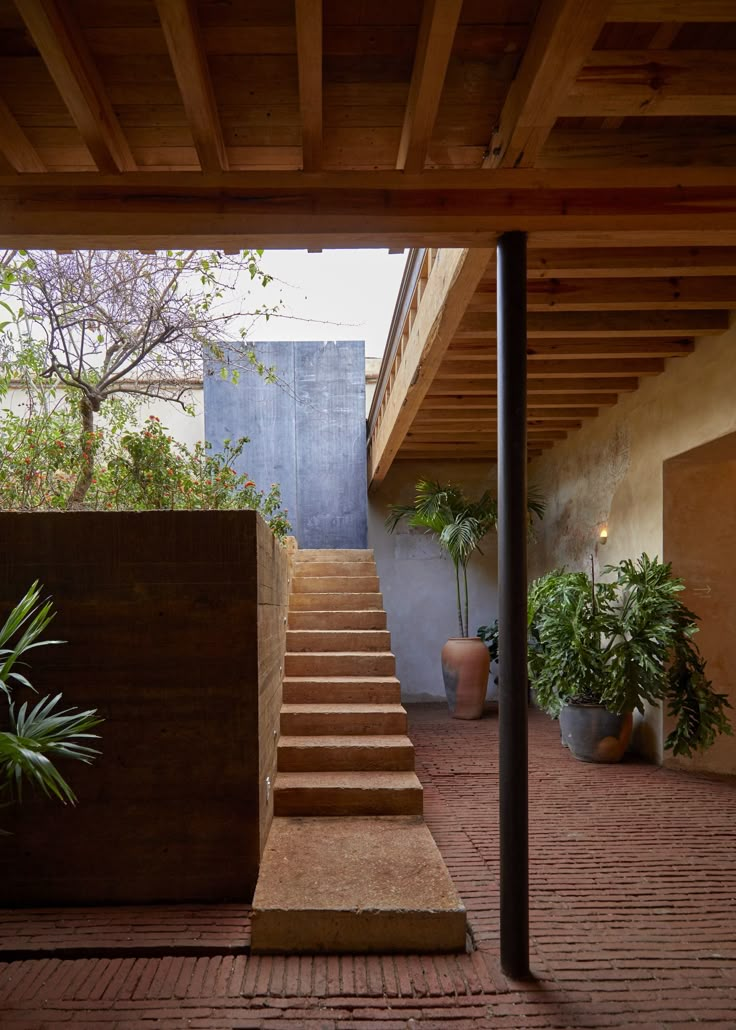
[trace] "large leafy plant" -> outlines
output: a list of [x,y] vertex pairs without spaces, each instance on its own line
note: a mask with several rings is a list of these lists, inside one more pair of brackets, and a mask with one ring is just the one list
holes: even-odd
[[673,576],[670,565],[644,555],[635,561],[627,559],[603,570],[612,579],[596,582],[585,573],[556,570],[531,584],[529,592],[529,674],[540,705],[555,717],[566,703],[597,703],[616,713],[644,711],[644,703],[665,702],[677,722],[664,744],[676,754],[688,755],[710,746],[719,733],[732,732],[725,710],[730,707],[726,696],[715,692],[705,673],[705,663],[692,637],[697,631],[697,617],[677,596],[684,588],[683,581]]
[[55,764],[56,760],[65,758],[90,763],[99,752],[88,743],[98,735],[88,732],[101,721],[94,710],[83,711],[60,707],[62,695],[43,697],[31,708],[26,700],[17,710],[12,698],[13,690],[18,687],[34,689],[20,666],[25,666],[24,657],[35,648],[61,643],[57,640],[40,639],[54,616],[50,601],[41,602],[39,584],[34,583],[21,600],[11,611],[0,631],[0,689],[8,704],[8,729],[0,733],[0,793],[21,798],[24,781],[37,788],[42,792],[63,802],[75,803],[76,797],[71,787]]
[[[420,478],[416,485],[414,503],[407,505],[391,505],[386,522],[387,529],[392,533],[404,519],[411,526],[421,528],[436,537],[442,549],[449,555],[454,567],[459,635],[467,638],[469,623],[469,607],[467,569],[470,559],[488,532],[496,527],[498,513],[496,500],[487,490],[476,500],[470,500],[459,486]],[[529,511],[542,517],[545,505],[539,498],[533,497],[528,502]]]

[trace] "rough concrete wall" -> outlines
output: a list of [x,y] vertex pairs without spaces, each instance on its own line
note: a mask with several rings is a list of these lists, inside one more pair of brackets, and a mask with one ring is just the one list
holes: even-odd
[[260,812],[262,773],[273,760],[258,744],[273,738],[277,685],[275,637],[260,657],[257,627],[270,634],[285,604],[283,562],[255,512],[193,512],[0,514],[0,613],[9,610],[34,579],[40,579],[58,611],[52,632],[69,643],[32,652],[31,680],[42,694],[64,691],[65,703],[101,711],[101,757],[91,766],[66,762],[64,769],[80,800],[75,809],[28,795],[23,804],[3,811],[0,826],[12,831],[0,850],[0,905],[250,899],[255,884],[267,812]]
[[[392,535],[383,526],[390,503],[410,503],[415,497],[415,482],[422,477],[463,485],[471,496],[477,496],[490,487],[495,493],[496,467],[473,463],[427,463],[396,461],[381,486],[369,495],[369,544],[374,550],[401,686],[403,698],[408,701],[445,699],[439,654],[447,638],[458,635],[454,571],[451,561],[442,553],[435,541],[420,530],[401,525]],[[491,532],[482,545],[483,554],[475,553],[469,566],[470,632],[496,619],[497,613],[497,537]]]
[[[533,576],[565,563],[570,568],[586,567],[591,552],[598,567],[643,553],[663,556],[663,461],[736,429],[736,364],[733,360],[736,332],[733,326],[723,337],[699,339],[695,352],[685,359],[671,359],[663,376],[641,380],[641,388],[589,422],[530,465],[530,480],[538,485],[548,500],[548,510],[530,554],[530,571]],[[662,716],[658,710],[650,713],[638,733],[639,749],[656,760],[662,759]],[[608,542],[604,547],[597,543],[598,530],[604,522],[608,527]]]
[[278,481],[294,534],[302,548],[357,548],[366,546],[365,358],[362,341],[257,343],[259,358],[268,366],[274,365],[280,382],[272,385],[254,375],[243,374],[237,386],[216,374],[205,377],[205,438],[218,450],[226,439],[248,436],[251,440],[237,466],[262,486]]

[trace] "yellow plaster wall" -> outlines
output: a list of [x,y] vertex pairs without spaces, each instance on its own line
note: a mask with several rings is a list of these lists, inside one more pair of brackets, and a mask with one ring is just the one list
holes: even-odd
[[[663,461],[736,430],[736,324],[731,329],[720,337],[699,339],[694,353],[684,359],[671,359],[663,375],[642,381],[639,389],[600,414],[529,466],[530,481],[539,487],[548,500],[548,511],[530,551],[530,572],[533,577],[561,564],[571,568],[588,568],[592,553],[597,568],[643,552],[663,556]],[[651,711],[637,733],[638,747],[650,757],[662,761],[662,715]],[[596,542],[600,525],[608,525],[608,543],[603,547]]]

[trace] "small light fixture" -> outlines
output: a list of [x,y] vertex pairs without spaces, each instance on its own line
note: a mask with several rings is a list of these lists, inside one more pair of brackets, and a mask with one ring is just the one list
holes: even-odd
[[607,526],[603,526],[600,530],[598,539],[600,544],[604,546],[607,542],[608,536],[608,530]]

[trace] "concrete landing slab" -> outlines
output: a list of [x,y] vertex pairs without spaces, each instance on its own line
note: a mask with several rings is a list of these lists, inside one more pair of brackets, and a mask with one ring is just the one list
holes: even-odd
[[466,949],[466,913],[435,842],[420,816],[393,817],[275,818],[268,838],[253,902],[252,919],[252,951],[260,953],[340,953],[457,952]]

